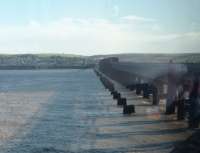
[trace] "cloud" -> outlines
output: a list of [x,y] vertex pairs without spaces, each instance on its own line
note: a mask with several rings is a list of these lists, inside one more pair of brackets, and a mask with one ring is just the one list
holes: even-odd
[[[29,24],[23,25],[0,26],[0,53],[53,53],[51,52],[60,53],[81,54],[86,55],[115,53],[136,52],[168,52],[199,51],[200,45],[199,46],[200,38],[200,32],[171,33],[166,33],[154,19],[149,19],[141,17],[132,17],[131,18],[123,17],[116,22],[106,19],[95,19],[89,18],[85,19],[73,18],[66,18],[48,23],[40,23],[34,20],[30,20]],[[127,19],[138,20],[143,22],[127,22]]]
[[128,15],[130,16],[125,16],[120,19],[136,22],[155,22],[156,20],[155,19],[142,17],[133,15]]

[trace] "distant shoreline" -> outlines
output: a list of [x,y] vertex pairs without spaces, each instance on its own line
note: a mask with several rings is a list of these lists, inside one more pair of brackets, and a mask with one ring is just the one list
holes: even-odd
[[0,66],[0,70],[43,70],[48,69],[46,70],[61,69],[89,69],[93,68],[92,64],[91,66],[56,66],[44,67],[28,66]]

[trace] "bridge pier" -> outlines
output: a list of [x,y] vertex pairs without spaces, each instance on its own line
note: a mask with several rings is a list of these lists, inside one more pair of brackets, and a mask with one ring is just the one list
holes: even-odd
[[178,100],[177,103],[177,120],[184,120],[185,118],[185,102],[187,101],[183,100]]
[[117,98],[117,104],[118,106],[122,106],[127,105],[126,98],[121,98],[121,96],[118,100]]
[[149,96],[149,86],[146,82],[144,85],[143,83],[143,98],[147,98],[148,100]]
[[123,108],[123,114],[128,115],[132,115],[130,114],[135,113],[135,106],[133,105],[124,105]]
[[175,112],[175,107],[176,109],[175,105],[175,101],[170,101],[172,102],[167,102],[166,107],[166,114],[168,115],[176,113]]
[[141,95],[142,90],[141,85],[142,84],[136,84],[136,95]]
[[120,99],[121,98],[121,94],[117,92],[114,92],[113,97],[113,99]]
[[152,101],[153,105],[158,105],[159,104],[159,100],[160,100],[157,87],[153,86],[152,87],[153,103]]
[[134,84],[130,84],[132,85],[127,85],[126,88],[132,91],[134,91],[136,89],[136,85]]

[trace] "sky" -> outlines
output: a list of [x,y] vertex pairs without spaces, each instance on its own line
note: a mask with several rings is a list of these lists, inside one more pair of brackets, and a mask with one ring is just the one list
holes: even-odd
[[200,0],[0,0],[0,54],[55,53],[75,54],[88,55],[105,54],[122,53],[185,53],[200,52]]

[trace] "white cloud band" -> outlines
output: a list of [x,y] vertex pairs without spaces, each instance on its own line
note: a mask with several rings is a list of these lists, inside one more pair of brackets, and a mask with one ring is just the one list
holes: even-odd
[[30,21],[29,24],[21,26],[0,26],[0,53],[47,53],[51,52],[89,55],[94,54],[122,53],[125,52],[173,52],[192,51],[197,52],[200,47],[200,32],[174,33],[170,33],[166,34],[159,26],[154,19],[135,16],[120,17],[118,21],[112,21],[104,19],[83,19],[65,18],[61,20],[49,23],[43,24],[36,21]]

